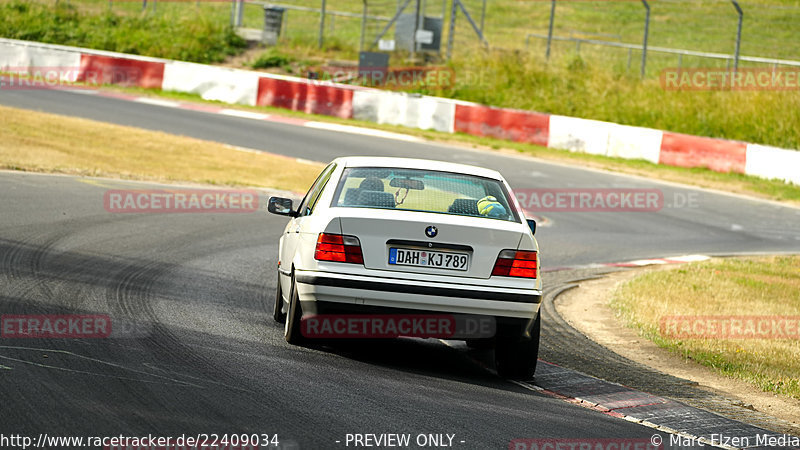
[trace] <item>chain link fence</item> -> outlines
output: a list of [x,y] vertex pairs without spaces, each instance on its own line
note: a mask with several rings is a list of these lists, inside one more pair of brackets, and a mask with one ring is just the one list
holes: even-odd
[[[409,46],[407,29],[414,16],[418,16],[417,28],[425,30],[427,26],[437,26],[440,40],[434,53],[443,57],[465,57],[481,48],[493,50],[515,50],[546,57],[559,58],[576,56],[624,71],[639,72],[644,67],[646,76],[652,77],[665,67],[732,67],[736,65],[736,47],[740,47],[738,63],[745,67],[763,67],[800,66],[800,45],[796,44],[800,29],[800,5],[724,0],[592,1],[546,0],[523,2],[512,0],[352,0],[332,2],[321,0],[284,0],[271,5],[285,8],[282,40],[333,49],[357,51],[388,49],[388,41],[394,41],[394,50],[408,51]],[[263,2],[246,2],[243,27],[258,28],[263,27]],[[741,6],[742,16],[741,41],[737,44],[739,15],[735,3]],[[643,52],[647,25],[647,50]],[[651,10],[647,22],[647,6]],[[421,50],[419,44],[411,50]]]
[[[539,18],[525,36],[525,50],[545,56],[549,45],[551,55],[579,55],[586,60],[598,61],[608,66],[627,71],[641,71],[644,64],[644,75],[651,77],[666,67],[683,68],[703,67],[714,68],[800,66],[800,48],[795,37],[800,31],[800,6],[721,0],[690,1],[682,0],[649,0],[650,15],[648,24],[645,2],[613,1],[588,3],[580,2],[535,2],[536,14]],[[553,32],[549,33],[548,24],[553,4]],[[741,9],[741,36],[738,28]],[[598,20],[613,17],[617,20]],[[645,48],[645,29],[648,33]],[[646,47],[646,58],[641,57]],[[591,16],[599,19],[590,22]]]
[[283,0],[279,2],[261,2],[249,1],[244,3],[242,19],[239,26],[246,28],[259,29],[263,26],[263,18],[259,17],[265,7],[283,8],[282,40],[296,44],[315,45],[320,48],[340,50],[365,51],[378,50],[389,41],[394,41],[394,49],[417,50],[410,48],[403,32],[418,17],[418,28],[423,28],[432,19],[438,20],[440,29],[446,10],[446,0],[379,0],[332,2],[317,0]]
[[[750,67],[765,68],[800,67],[800,3],[784,0],[533,0],[282,0],[275,2],[248,0],[59,0],[74,3],[94,3],[115,9],[146,10],[156,14],[171,8],[184,9],[186,14],[206,14],[218,20],[230,20],[237,28],[254,30],[256,36],[264,27],[264,6],[283,8],[280,45],[300,45],[339,51],[342,58],[357,60],[359,50],[376,51],[392,48],[405,60],[409,53],[425,54],[427,60],[468,58],[477,51],[516,51],[546,60],[580,57],[584,60],[633,74],[642,72],[645,77],[656,77],[665,68],[719,68]],[[417,30],[436,31],[436,43],[427,49],[424,44],[412,45],[415,17]],[[739,18],[737,3],[741,11],[741,34],[739,39]]]

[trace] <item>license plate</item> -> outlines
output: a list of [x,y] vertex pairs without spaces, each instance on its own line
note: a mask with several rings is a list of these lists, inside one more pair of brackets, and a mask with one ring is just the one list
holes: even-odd
[[469,263],[469,255],[464,253],[444,252],[395,248],[390,248],[389,261],[389,265],[400,265],[422,267],[431,267],[435,268],[466,271]]

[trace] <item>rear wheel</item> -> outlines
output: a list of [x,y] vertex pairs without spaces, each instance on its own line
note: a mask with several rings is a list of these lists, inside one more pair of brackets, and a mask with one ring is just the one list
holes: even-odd
[[505,378],[522,380],[532,378],[535,372],[538,354],[540,335],[540,317],[538,314],[531,331],[531,339],[511,336],[498,337],[495,349],[495,362],[498,374]]
[[282,291],[280,281],[280,273],[278,277],[275,300],[274,302],[273,319],[278,323],[285,323],[286,319],[286,314],[282,310],[283,304]]
[[284,337],[287,342],[294,345],[299,345],[303,343],[305,339],[301,332],[301,325],[302,311],[300,305],[299,296],[296,284],[292,276],[291,292],[288,311],[285,322]]

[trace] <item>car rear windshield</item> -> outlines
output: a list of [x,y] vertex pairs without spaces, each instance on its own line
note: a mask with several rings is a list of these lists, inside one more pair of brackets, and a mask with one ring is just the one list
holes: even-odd
[[466,174],[427,170],[371,167],[346,168],[337,186],[332,207],[353,207],[383,209],[395,209],[489,218],[499,220],[519,222],[518,216],[509,200],[505,187],[500,181]]

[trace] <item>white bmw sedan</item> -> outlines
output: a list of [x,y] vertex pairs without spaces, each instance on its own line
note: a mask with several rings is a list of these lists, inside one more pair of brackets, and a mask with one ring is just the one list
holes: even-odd
[[[314,337],[336,335],[334,325],[322,333],[309,333],[304,324],[320,325],[316,317],[335,317],[341,331],[367,330],[364,337],[373,337],[363,319],[404,317],[406,326],[423,317],[458,317],[457,324],[472,323],[468,319],[492,320],[491,334],[471,333],[476,327],[438,338],[465,339],[470,346],[494,347],[498,374],[513,378],[532,377],[538,356],[542,286],[539,276],[538,245],[534,237],[535,222],[526,219],[506,180],[496,171],[465,165],[417,159],[374,157],[346,157],[335,159],[325,168],[297,207],[287,198],[271,197],[267,210],[291,218],[280,239],[277,289],[273,318],[284,324],[286,341],[299,345]],[[396,335],[420,335],[405,332],[394,323]],[[360,318],[361,329],[345,319]],[[406,331],[422,330],[411,326]]]

